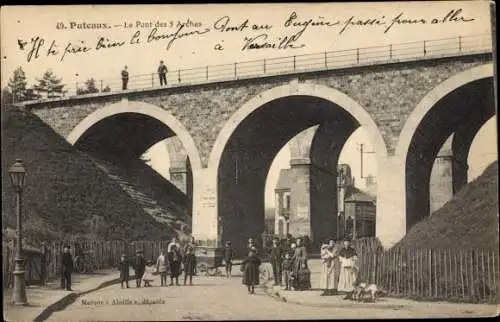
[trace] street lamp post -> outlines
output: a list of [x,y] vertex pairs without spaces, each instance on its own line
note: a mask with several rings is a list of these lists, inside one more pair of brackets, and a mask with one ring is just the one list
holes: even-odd
[[16,252],[14,276],[14,304],[19,305],[27,305],[27,299],[25,285],[25,281],[24,260],[22,256],[22,237],[21,196],[25,182],[26,172],[24,165],[20,159],[16,159],[15,163],[10,167],[8,171],[11,182],[13,186],[16,190],[17,196],[17,235]]

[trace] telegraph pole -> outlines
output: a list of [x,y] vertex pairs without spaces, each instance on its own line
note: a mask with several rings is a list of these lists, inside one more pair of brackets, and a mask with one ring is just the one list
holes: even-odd
[[363,155],[366,154],[375,154],[375,151],[364,151],[364,145],[362,142],[360,145],[360,157],[361,173],[361,177],[362,179],[366,177],[363,176]]

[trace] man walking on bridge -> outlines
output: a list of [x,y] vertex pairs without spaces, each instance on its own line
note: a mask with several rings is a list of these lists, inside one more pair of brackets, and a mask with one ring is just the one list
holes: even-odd
[[129,68],[126,66],[124,66],[124,68],[121,73],[122,79],[122,90],[127,90],[127,87],[129,78],[129,74],[127,70]]
[[166,87],[167,83],[166,74],[168,72],[168,68],[165,66],[163,61],[160,61],[160,64],[157,71],[158,71],[159,78],[160,80],[160,84],[161,86],[165,85]]

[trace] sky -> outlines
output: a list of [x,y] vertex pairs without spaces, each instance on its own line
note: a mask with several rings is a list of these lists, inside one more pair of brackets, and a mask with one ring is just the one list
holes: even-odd
[[[0,20],[1,40],[1,80],[3,89],[16,68],[23,67],[30,85],[49,68],[67,84],[66,89],[70,92],[89,78],[101,80],[113,90],[118,89],[120,71],[127,64],[131,79],[136,75],[149,75],[155,72],[160,60],[164,60],[170,71],[182,69],[295,55],[360,48],[401,44],[462,36],[466,47],[480,38],[466,38],[472,35],[487,35],[480,40],[489,44],[488,38],[491,33],[489,1],[444,1],[420,2],[301,4],[182,5],[84,6],[2,7]],[[496,138],[494,124],[490,122],[481,132],[471,151],[471,172],[475,175],[481,172],[491,155],[491,134]],[[358,129],[349,139],[340,157],[340,162],[349,163],[359,185],[363,185],[364,181],[357,178],[360,174],[358,144],[363,143],[368,148],[373,145],[362,129]],[[288,167],[289,151],[286,146],[275,159],[267,184],[266,201],[273,200],[272,191],[281,168]],[[264,37],[271,44],[289,36],[296,40],[290,44],[297,48],[277,49],[247,49],[246,43]],[[159,143],[148,152],[159,172],[168,174],[168,152]],[[366,154],[364,158],[364,174],[376,174],[372,155]],[[179,38],[172,41],[172,36],[176,31]]]
[[[30,84],[47,69],[51,69],[68,84],[68,90],[72,90],[76,82],[81,83],[89,78],[104,79],[114,86],[124,65],[128,65],[129,75],[148,74],[154,72],[160,60],[164,60],[170,70],[311,53],[376,46],[471,35],[490,34],[488,1],[454,1],[424,2],[414,2],[327,4],[276,4],[272,5],[254,4],[228,5],[221,4],[164,6],[160,5],[112,6],[85,6],[1,7],[2,65],[2,88],[16,68],[21,66],[26,73]],[[294,44],[301,48],[242,50],[246,37],[253,38],[265,33],[270,41],[300,33],[300,37]],[[210,32],[178,38],[167,50],[169,39],[147,41],[156,23],[166,24],[174,27],[158,27],[156,35],[172,34],[176,31],[178,22],[187,23],[192,27],[185,27],[180,32],[189,31],[202,32],[208,27]],[[432,19],[442,19],[452,10],[461,12],[455,17],[474,20],[466,22],[445,22],[431,25]],[[36,59],[33,54],[28,62],[32,40],[43,40]],[[100,38],[108,45],[115,42],[126,42],[120,47],[95,49]],[[225,31],[221,30],[228,18],[227,27],[239,27],[248,18],[248,26],[241,31]],[[63,54],[68,46],[75,51],[78,45],[89,47],[89,51]],[[111,28],[101,29],[80,29],[82,22],[92,26],[107,24]],[[386,24],[351,25],[359,21],[378,21]],[[403,24],[403,20],[422,20],[427,23]],[[139,43],[131,44],[135,32],[140,32]],[[269,29],[252,30],[253,26],[273,26]],[[317,26],[308,25],[304,30],[304,23],[311,19]],[[125,28],[125,24],[133,24],[132,28]],[[21,51],[19,42],[26,44]],[[338,25],[324,26],[326,22]],[[68,29],[59,29],[62,25]]]

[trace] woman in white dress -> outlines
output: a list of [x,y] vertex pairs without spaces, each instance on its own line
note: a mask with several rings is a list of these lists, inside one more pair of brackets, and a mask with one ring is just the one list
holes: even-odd
[[321,296],[325,296],[334,295],[337,289],[338,283],[340,264],[338,256],[339,254],[339,249],[335,245],[335,241],[330,239],[329,244],[323,244],[321,248],[322,270],[320,282],[320,288],[324,290]]
[[341,266],[339,281],[338,290],[346,293],[345,299],[352,299],[352,293],[354,289],[356,282],[359,269],[358,266],[358,258],[357,254],[355,250],[352,246],[349,240],[344,240],[344,248],[340,250],[339,255]]

